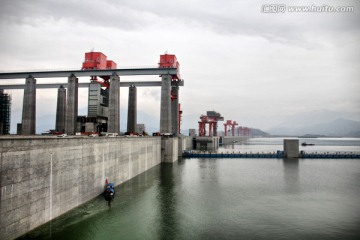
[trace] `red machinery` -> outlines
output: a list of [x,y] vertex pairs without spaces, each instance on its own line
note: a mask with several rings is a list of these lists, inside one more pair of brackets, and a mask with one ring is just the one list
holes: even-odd
[[[82,70],[101,69],[115,69],[117,68],[117,64],[115,62],[111,60],[107,60],[107,56],[100,52],[89,52],[85,53],[85,60],[82,65]],[[101,76],[101,77],[104,81],[99,80],[98,81],[97,76],[92,76],[90,80],[98,82],[102,85],[107,88],[109,87],[109,82],[110,76]]]
[[244,127],[240,126],[238,129],[238,135],[241,136],[250,136],[250,128],[246,127]]
[[[179,133],[178,131],[179,135],[181,130],[180,128],[181,124],[182,116],[181,104],[179,102],[178,104],[178,125],[179,123],[178,128]],[[179,97],[172,91],[171,94],[171,101],[173,101]]]
[[164,53],[166,54],[160,55],[159,68],[177,68],[177,73],[176,75],[172,75],[172,80],[176,80],[175,81],[182,79],[180,77],[180,64],[177,60],[176,56],[174,54],[170,54]]
[[227,136],[227,127],[229,126],[231,127],[232,135],[233,136],[235,136],[235,126],[239,124],[236,121],[228,120],[224,123],[224,136]]
[[217,125],[218,121],[223,121],[224,119],[221,115],[221,114],[214,111],[207,111],[207,115],[202,115],[200,116],[199,127],[199,136],[206,136],[206,124],[209,124],[209,136],[217,136]]
[[227,136],[227,126],[231,126],[232,120],[225,120],[227,121],[223,124],[224,126],[224,136]]

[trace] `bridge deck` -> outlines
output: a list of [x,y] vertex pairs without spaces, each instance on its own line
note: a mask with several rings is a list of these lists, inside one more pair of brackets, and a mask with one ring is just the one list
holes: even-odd
[[43,71],[35,71],[13,72],[0,72],[0,79],[22,79],[31,76],[35,78],[47,78],[68,77],[74,74],[76,77],[99,76],[111,76],[114,72],[119,76],[145,75],[177,75],[177,68],[128,68],[126,69],[116,69],[94,70],[65,70]]
[[[125,82],[121,82],[120,80],[120,87],[129,87],[133,85],[137,87],[160,87],[161,85],[161,81],[141,81]],[[42,84],[44,83],[38,84],[37,82],[36,87],[38,89],[45,89],[58,88],[62,86],[67,89],[67,83],[52,83]],[[0,89],[24,89],[26,85],[22,84],[15,84],[7,85],[9,84],[4,85],[0,84]],[[87,83],[79,83],[78,86],[80,88],[88,88],[90,84],[89,82]],[[172,82],[172,85],[183,86],[184,86],[184,82],[183,80],[175,82]]]

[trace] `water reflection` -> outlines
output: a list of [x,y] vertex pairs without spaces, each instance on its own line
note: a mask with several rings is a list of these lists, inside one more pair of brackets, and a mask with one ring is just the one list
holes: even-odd
[[202,158],[204,159],[199,159],[199,167],[201,168],[200,173],[200,177],[201,181],[210,182],[212,186],[214,183],[218,183],[218,175],[217,170],[218,165],[217,162],[219,160],[210,158],[211,159]]
[[160,206],[160,212],[159,233],[160,239],[175,239],[178,232],[177,225],[176,203],[177,204],[176,198],[176,194],[174,190],[175,182],[175,177],[173,172],[176,171],[176,163],[173,164],[169,163],[165,163],[161,165],[160,174],[160,180],[158,192],[158,198]]
[[295,194],[300,192],[299,172],[299,160],[298,158],[294,158],[292,159],[283,159],[284,182],[284,191],[287,193],[291,194]]

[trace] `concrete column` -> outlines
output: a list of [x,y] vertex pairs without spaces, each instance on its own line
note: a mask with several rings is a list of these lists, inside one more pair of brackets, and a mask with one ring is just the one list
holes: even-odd
[[170,133],[172,132],[171,109],[171,75],[162,75],[161,95],[161,99],[160,120],[160,132],[163,133]]
[[17,123],[17,133],[15,134],[19,135],[22,135],[22,124],[21,123]]
[[217,136],[217,129],[218,125],[217,127],[217,122],[215,122],[213,126],[213,136]]
[[166,163],[172,163],[178,160],[178,138],[176,138],[162,137],[161,144],[161,162]]
[[24,92],[23,103],[22,121],[22,125],[21,134],[24,135],[34,135],[36,131],[36,79],[30,76],[26,79],[26,80]]
[[130,132],[135,133],[137,129],[136,130],[137,120],[137,88],[133,85],[132,84],[129,88],[128,108],[127,129],[127,132]]
[[299,156],[299,139],[284,139],[284,147],[285,157],[288,158],[298,158]]
[[120,129],[120,110],[119,112],[120,102],[119,98],[120,96],[120,80],[119,76],[114,73],[111,77],[110,79],[109,96],[109,107],[108,128],[108,132],[111,133],[119,133]]
[[68,79],[67,101],[66,111],[65,132],[70,135],[74,135],[76,131],[77,124],[78,108],[78,78],[77,78],[73,75],[71,75]]
[[56,131],[61,132],[65,132],[65,123],[66,105],[66,89],[62,86],[60,86],[60,87],[58,90],[57,106],[56,117],[56,128],[55,126]]
[[172,132],[176,135],[174,136],[179,136],[179,111],[178,107],[179,101],[179,87],[177,86],[172,86],[171,89],[171,94],[176,98],[171,100],[171,108],[172,128]]

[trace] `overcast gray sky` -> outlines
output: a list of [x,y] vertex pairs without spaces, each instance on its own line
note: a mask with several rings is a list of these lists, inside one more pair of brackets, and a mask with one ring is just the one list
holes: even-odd
[[[241,125],[252,127],[271,128],[290,116],[302,114],[311,116],[312,112],[332,112],[339,117],[344,114],[360,121],[360,2],[355,0],[316,0],[311,1],[283,0],[216,0],[183,0],[179,1],[151,0],[142,1],[126,0],[116,1],[60,0],[0,0],[0,70],[27,69],[52,69],[81,67],[85,52],[92,50],[101,51],[120,66],[143,66],[156,65],[160,55],[167,51],[176,55],[181,65],[181,73],[186,85],[180,91],[180,101],[184,112],[183,128],[197,127],[197,118],[208,110],[217,110],[227,119],[237,120]],[[160,88],[138,89],[138,109],[159,119],[160,109]],[[37,116],[50,114],[55,116],[56,104],[56,90],[37,90]],[[354,12],[289,12],[288,6],[354,6]],[[21,122],[22,91],[12,90],[13,102],[13,122]],[[284,13],[265,13],[267,4],[286,4]],[[79,97],[79,109],[87,109],[87,90],[81,89]],[[127,89],[121,89],[121,108],[127,108]],[[133,79],[158,80],[158,76],[151,77],[121,78],[125,80]],[[47,81],[39,79],[38,83]],[[9,82],[1,80],[0,84]]]

